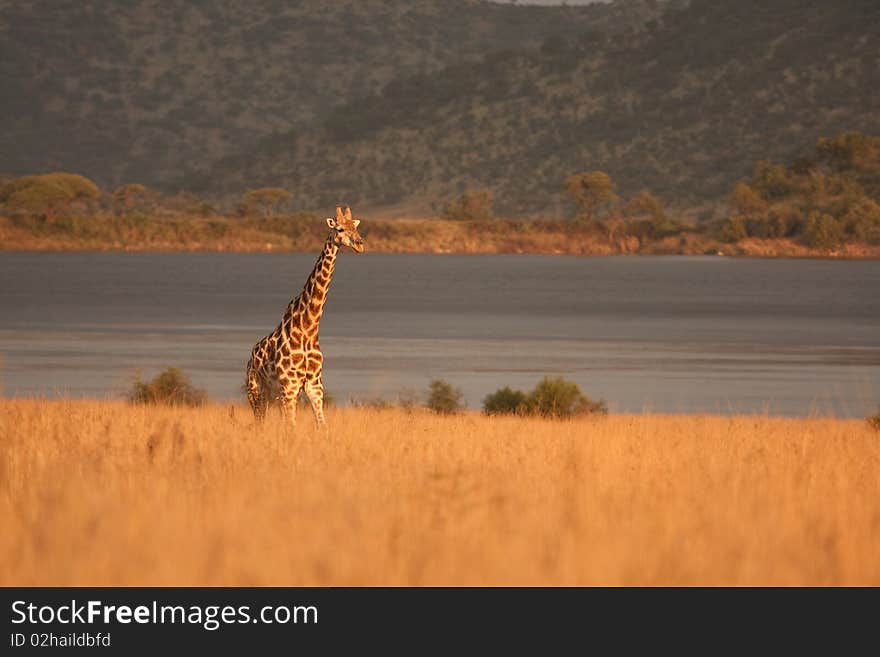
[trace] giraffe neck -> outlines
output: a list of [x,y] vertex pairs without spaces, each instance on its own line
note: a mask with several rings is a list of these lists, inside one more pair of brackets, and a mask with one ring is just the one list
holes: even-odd
[[298,309],[303,318],[303,329],[317,328],[321,317],[329,288],[339,248],[335,243],[332,234],[325,243],[321,252],[299,298]]

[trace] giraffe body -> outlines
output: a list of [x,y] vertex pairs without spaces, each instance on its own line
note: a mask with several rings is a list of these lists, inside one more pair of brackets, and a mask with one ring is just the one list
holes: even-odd
[[359,220],[353,219],[349,208],[337,207],[337,219],[328,218],[327,223],[331,230],[320,255],[300,295],[290,302],[280,323],[273,332],[263,338],[254,345],[247,365],[246,378],[247,397],[257,420],[263,420],[271,400],[280,399],[283,414],[295,424],[298,397],[301,391],[305,391],[319,426],[325,425],[323,406],[324,387],[322,383],[323,357],[319,344],[319,325],[340,246],[347,246],[361,254],[364,250],[363,241],[357,231]]

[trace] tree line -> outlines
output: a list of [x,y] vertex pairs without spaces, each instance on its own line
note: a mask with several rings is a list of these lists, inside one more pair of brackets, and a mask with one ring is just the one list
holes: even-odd
[[[22,214],[42,219],[51,224],[58,216],[67,214],[90,215],[101,212],[110,212],[119,216],[135,214],[180,214],[207,217],[222,213],[211,203],[191,193],[166,194],[139,183],[124,184],[109,192],[101,190],[96,183],[82,175],[65,172],[54,172],[45,174],[16,177],[0,177],[0,209],[10,214]],[[275,186],[246,190],[230,213],[237,216],[258,216],[270,218],[289,209],[293,195],[287,190]]]
[[[676,219],[664,200],[645,188],[628,199],[620,198],[610,174],[600,170],[578,172],[566,177],[563,183],[577,210],[573,218],[575,225],[605,233],[610,238],[632,236],[642,240],[662,238],[689,232],[707,234],[729,244],[748,238],[771,239],[794,239],[812,248],[833,249],[848,241],[875,245],[880,244],[880,138],[850,131],[832,138],[820,138],[812,153],[799,157],[786,165],[763,159],[755,163],[750,177],[736,183],[725,199],[720,220],[691,223]],[[466,192],[444,206],[443,216],[450,219],[484,220],[493,218],[493,189],[477,188]]]
[[[712,215],[700,221],[684,220],[682,209],[670,208],[666,201],[647,189],[622,199],[610,174],[600,170],[576,171],[560,182],[571,198],[573,210],[568,228],[612,241],[632,239],[640,244],[693,233],[731,244],[747,239],[788,239],[816,249],[833,250],[847,242],[880,245],[880,138],[852,132],[818,140],[813,151],[784,165],[766,159],[756,162],[749,177],[736,183]],[[0,209],[7,215],[30,217],[51,225],[62,215],[90,216],[99,213],[121,216],[161,217],[166,216],[212,217],[222,214],[209,202],[190,193],[164,194],[137,183],[125,184],[111,191],[103,191],[90,179],[74,173],[55,172],[14,178],[0,178]],[[292,213],[293,193],[277,186],[246,190],[232,207],[225,210],[227,216],[269,220]],[[497,218],[494,209],[495,192],[488,186],[465,191],[445,204],[440,213],[444,219],[483,223],[486,231]],[[531,231],[559,230],[559,222],[524,221]]]
[[786,166],[767,160],[757,162],[749,179],[737,183],[730,193],[728,200],[731,212],[723,227],[725,237],[732,241],[748,237],[767,238],[799,238],[811,247],[833,249],[848,240],[880,245],[880,138],[867,136],[860,133],[846,133],[833,138],[820,138],[813,153],[799,158]]

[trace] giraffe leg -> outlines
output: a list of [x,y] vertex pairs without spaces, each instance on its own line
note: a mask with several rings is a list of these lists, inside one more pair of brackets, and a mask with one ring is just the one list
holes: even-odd
[[296,423],[297,406],[299,394],[302,388],[302,380],[288,380],[282,384],[281,397],[281,401],[282,413],[293,428]]
[[323,410],[323,402],[324,388],[319,375],[313,379],[307,379],[304,385],[306,395],[307,395],[313,410],[316,422],[319,428],[326,428],[326,422]]
[[261,421],[264,419],[268,405],[268,393],[266,384],[255,365],[252,358],[248,363],[246,381],[247,398],[257,421]]

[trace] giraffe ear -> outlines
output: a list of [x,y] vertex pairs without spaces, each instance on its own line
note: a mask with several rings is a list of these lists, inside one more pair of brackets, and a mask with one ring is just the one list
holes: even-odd
[[332,229],[336,228],[337,223],[335,219],[328,217],[326,220],[328,226]]
[[357,228],[360,223],[360,220],[358,219],[354,219],[353,222],[354,227]]

